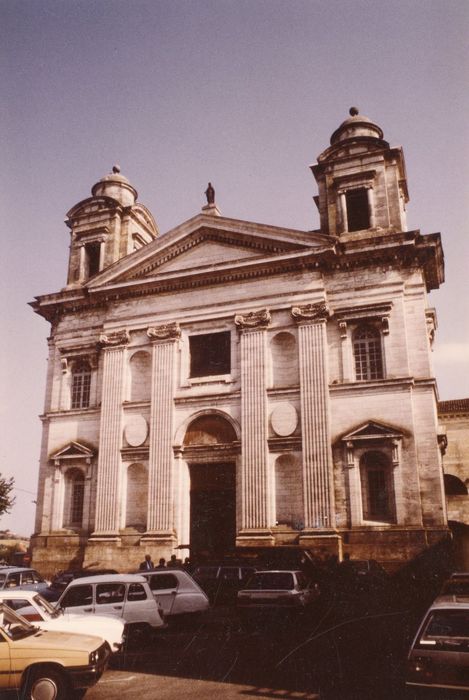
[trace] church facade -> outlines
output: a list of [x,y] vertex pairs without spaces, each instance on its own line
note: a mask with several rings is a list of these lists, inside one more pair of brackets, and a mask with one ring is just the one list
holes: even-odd
[[42,571],[52,571],[77,561],[130,570],[149,552],[154,560],[162,556],[221,556],[237,548],[293,545],[331,554],[398,562],[410,558],[448,535],[431,348],[436,322],[427,294],[445,280],[440,235],[407,230],[405,209],[408,198],[403,149],[388,145],[379,126],[353,109],[311,168],[317,184],[320,230],[306,232],[221,217],[211,184],[203,211],[161,236],[152,215],[137,199],[137,192],[116,167],[92,188],[92,194],[67,212],[71,241],[67,284],[61,291],[37,297],[31,306],[51,324],[33,561]]

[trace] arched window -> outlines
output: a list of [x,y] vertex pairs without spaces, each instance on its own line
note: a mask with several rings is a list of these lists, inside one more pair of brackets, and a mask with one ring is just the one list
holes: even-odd
[[363,519],[372,521],[389,522],[394,521],[395,517],[395,508],[391,468],[388,459],[384,453],[376,451],[370,451],[363,454],[360,461],[360,470],[362,493]]
[[72,469],[67,473],[66,478],[65,507],[65,526],[73,528],[81,528],[83,523],[84,494],[85,486],[84,474],[78,469]]
[[354,331],[353,338],[353,348],[356,380],[370,380],[384,378],[381,339],[381,334],[377,329],[371,326],[361,326]]
[[71,408],[74,409],[85,408],[89,407],[90,403],[91,373],[91,368],[89,362],[86,360],[77,360],[74,364],[72,370],[71,403]]

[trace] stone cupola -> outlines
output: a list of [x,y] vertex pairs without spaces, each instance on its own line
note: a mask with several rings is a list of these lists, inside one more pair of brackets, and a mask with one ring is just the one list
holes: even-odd
[[66,222],[71,231],[71,241],[67,287],[86,285],[88,280],[125,256],[130,254],[155,239],[158,234],[158,228],[150,211],[143,205],[137,202],[137,191],[120,172],[120,167],[116,164],[110,173],[99,180],[91,189],[92,196],[78,203],[68,212]]
[[320,215],[321,232],[343,238],[386,234],[407,230],[405,208],[408,198],[405,165],[402,147],[391,147],[383,138],[383,130],[368,118],[359,114],[358,109],[351,107],[350,116],[332,134],[329,148],[319,155],[316,164],[310,166],[318,185],[319,194],[315,199]]

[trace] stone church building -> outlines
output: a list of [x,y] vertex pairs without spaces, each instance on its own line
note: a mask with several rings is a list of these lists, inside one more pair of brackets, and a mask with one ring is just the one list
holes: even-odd
[[408,195],[403,151],[385,141],[380,127],[353,108],[311,168],[317,183],[320,230],[302,231],[222,217],[210,185],[202,211],[164,235],[117,166],[91,188],[91,196],[79,202],[66,215],[71,237],[67,284],[61,291],[37,297],[31,306],[51,324],[35,536],[32,540],[34,565],[45,571],[67,566],[72,560],[130,570],[148,553],[155,559],[173,554],[219,556],[237,548],[295,545],[317,552],[398,562],[413,556],[445,537],[448,533],[437,419],[436,387],[430,351],[437,320],[426,295],[444,281],[441,235],[407,230],[405,213]]

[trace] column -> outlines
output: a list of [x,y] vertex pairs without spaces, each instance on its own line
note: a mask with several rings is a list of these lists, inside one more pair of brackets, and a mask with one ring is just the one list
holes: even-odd
[[346,195],[344,191],[340,191],[339,194],[339,198],[340,210],[342,222],[342,228],[341,232],[345,233],[348,232],[347,206],[346,201]]
[[120,528],[121,477],[120,473],[121,461],[120,449],[121,445],[123,411],[122,407],[123,397],[125,349],[130,338],[127,330],[120,332],[99,336],[104,355],[99,450],[97,473],[97,483],[95,531],[91,537],[116,537]]
[[271,506],[268,452],[268,441],[266,377],[266,330],[270,322],[270,313],[265,309],[245,315],[235,315],[235,323],[241,334],[241,417],[242,439],[242,506],[241,539],[251,538],[253,544],[273,540],[269,531]]
[[367,187],[367,198],[368,206],[369,220],[369,224],[370,228],[374,228],[376,225],[375,219],[374,200],[374,193],[372,187]]
[[161,326],[148,328],[147,335],[153,340],[151,402],[149,460],[148,506],[146,542],[150,539],[161,541],[171,545],[175,538],[173,498],[173,419],[176,361],[176,353],[181,332],[176,322]]
[[300,374],[300,383],[304,492],[304,517],[306,530],[332,530],[335,526],[335,518],[333,496],[332,456],[330,440],[330,427],[327,352],[326,324],[329,313],[325,302],[292,308],[292,314],[298,323]]

